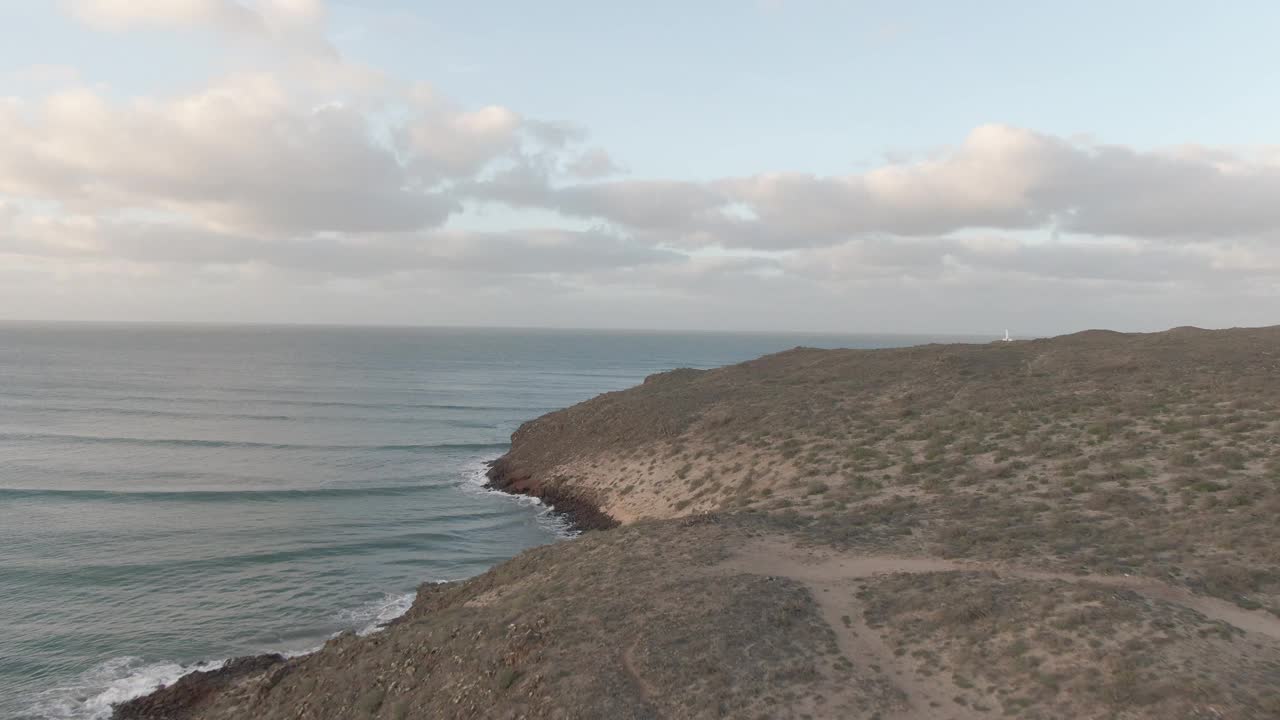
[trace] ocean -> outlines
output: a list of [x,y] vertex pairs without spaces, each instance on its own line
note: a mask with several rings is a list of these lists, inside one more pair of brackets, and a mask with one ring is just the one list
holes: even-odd
[[228,657],[272,651],[303,654],[342,630],[369,632],[406,610],[419,583],[471,577],[527,548],[568,537],[568,528],[536,502],[483,490],[484,465],[505,451],[510,433],[526,419],[640,382],[648,374],[678,367],[711,368],[794,347],[890,347],[944,339],[924,337],[520,330],[62,324],[0,326],[0,718],[94,720],[109,717],[110,705]]

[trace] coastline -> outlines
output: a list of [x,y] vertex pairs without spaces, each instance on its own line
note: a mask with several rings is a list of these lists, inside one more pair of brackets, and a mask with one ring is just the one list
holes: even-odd
[[[1280,425],[1271,373],[1280,327],[1196,337],[1178,331],[1148,335],[1092,332],[1026,343],[911,348],[891,351],[791,351],[705,373],[671,373],[526,422],[513,434],[511,449],[484,470],[487,490],[539,499],[578,530],[617,529],[530,549],[474,578],[420,591],[408,612],[377,636],[338,635],[315,654],[281,663],[266,659],[237,661],[233,671],[201,675],[141,699],[120,720],[237,720],[249,711],[266,720],[352,718],[834,717],[981,718],[997,708],[1006,715],[1073,717],[1267,716],[1280,708],[1280,569],[1272,563],[1280,456],[1270,448]],[[1200,465],[1217,479],[1198,483],[1181,468]],[[1182,453],[1190,438],[1215,441]]]
[[571,529],[578,532],[593,530],[608,530],[620,526],[619,521],[603,511],[599,505],[584,492],[561,487],[551,487],[529,475],[514,470],[507,454],[487,463],[485,488],[512,495],[532,497],[547,505],[558,515],[566,519]]
[[114,705],[110,720],[160,720],[185,712],[216,693],[231,687],[242,679],[274,669],[282,669],[289,659],[278,653],[265,653],[258,655],[244,656],[227,660],[219,668],[208,670],[197,670],[182,676],[175,681],[152,692]]
[[[332,642],[351,635],[364,636],[393,627],[411,613],[425,586],[437,587],[464,582],[469,578],[446,581],[427,581],[419,585],[407,607],[394,617],[358,630],[341,631],[320,645],[303,652],[289,653],[271,651],[219,660],[205,660],[191,666],[192,670],[157,688],[113,705],[110,720],[161,720],[187,711],[214,694],[233,686],[238,682],[270,671],[283,672],[289,662],[321,651]],[[573,539],[573,534],[594,530],[606,530],[618,527],[619,523],[582,495],[548,488],[526,476],[510,474],[505,454],[484,462],[484,483],[479,485],[482,489],[512,496],[533,498],[566,523],[564,527],[571,535],[561,537],[560,541]],[[209,670],[199,668],[214,664]]]

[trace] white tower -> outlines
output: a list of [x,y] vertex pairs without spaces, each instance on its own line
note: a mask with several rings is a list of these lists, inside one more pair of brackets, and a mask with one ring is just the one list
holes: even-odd
[[1008,329],[1005,329],[1005,333],[1002,342],[1012,342],[1013,340],[1010,335]]

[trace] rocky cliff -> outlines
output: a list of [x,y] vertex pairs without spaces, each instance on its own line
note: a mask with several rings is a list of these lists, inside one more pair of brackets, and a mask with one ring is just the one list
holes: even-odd
[[424,587],[410,613],[383,632],[366,638],[342,636],[307,658],[243,662],[222,673],[190,679],[117,709],[119,718],[366,718],[1063,717],[1280,717],[1280,457],[1280,328],[1211,331],[1183,328],[1149,335],[1094,331],[1045,340],[868,351],[795,350],[712,371],[678,370],[531,421],[514,433],[511,450],[489,472],[493,487],[546,498],[591,531],[572,541],[532,550],[468,582]]

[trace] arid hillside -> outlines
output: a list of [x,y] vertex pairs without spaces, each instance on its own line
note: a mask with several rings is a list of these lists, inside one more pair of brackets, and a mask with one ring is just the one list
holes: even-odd
[[1280,706],[1280,328],[1208,331],[1187,328],[1142,335],[1094,331],[1047,340],[868,351],[798,349],[710,372],[678,370],[529,422],[490,472],[494,487],[544,496],[596,531],[526,553],[468,582],[424,587],[410,613],[378,635],[339,637],[303,658],[262,657],[196,676],[116,709],[120,720],[404,718],[1277,718]]
[[813,518],[834,543],[847,530],[880,532],[897,550],[948,558],[1017,559],[1071,571],[1146,574],[1253,607],[1280,608],[1280,328],[1211,331],[1181,328],[1151,335],[1093,331],[1044,340],[980,345],[937,345],[885,350],[794,350],[708,372],[680,370],[651,377],[640,387],[602,396],[525,424],[513,436],[513,448],[492,471],[495,486],[584,501],[619,522],[741,510],[799,514]]

